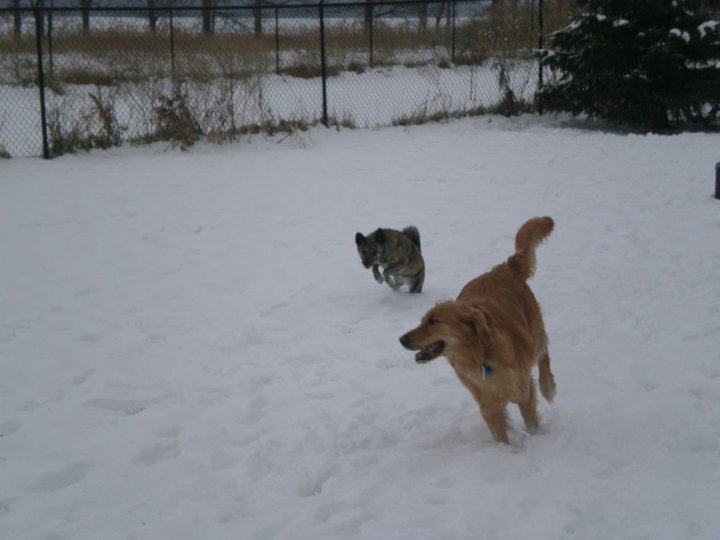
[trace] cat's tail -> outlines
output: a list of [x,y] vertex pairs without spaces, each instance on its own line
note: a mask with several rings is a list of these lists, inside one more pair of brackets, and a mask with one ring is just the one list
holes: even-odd
[[421,248],[420,235],[418,229],[414,226],[408,226],[402,230],[402,233],[406,235],[417,247],[421,252]]

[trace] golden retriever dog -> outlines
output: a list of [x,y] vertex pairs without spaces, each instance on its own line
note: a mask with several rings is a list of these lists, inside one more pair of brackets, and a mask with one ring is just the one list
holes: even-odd
[[415,358],[418,363],[427,363],[442,355],[448,359],[461,382],[470,392],[479,406],[481,414],[497,442],[509,444],[506,405],[511,402],[518,405],[527,430],[532,433],[537,430],[539,422],[532,368],[538,363],[540,392],[551,403],[557,388],[550,367],[547,337],[539,304],[526,282],[534,274],[536,263],[535,248],[553,231],[554,223],[550,217],[536,217],[523,224],[515,238],[515,253],[504,262],[466,284],[455,301],[440,302],[425,314],[419,326],[401,337],[400,342],[406,349],[418,351]]

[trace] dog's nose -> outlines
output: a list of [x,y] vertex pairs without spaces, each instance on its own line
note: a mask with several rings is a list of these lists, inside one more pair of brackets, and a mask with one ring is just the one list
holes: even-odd
[[408,334],[406,334],[402,336],[398,339],[403,347],[407,348],[409,341],[409,339]]

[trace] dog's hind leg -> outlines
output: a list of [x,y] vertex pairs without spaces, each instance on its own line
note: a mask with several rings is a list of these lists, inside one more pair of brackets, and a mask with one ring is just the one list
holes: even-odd
[[410,288],[410,292],[413,293],[420,293],[422,290],[423,285],[425,276],[424,275],[424,271],[412,284]]
[[530,434],[537,432],[539,425],[539,418],[537,410],[537,405],[536,392],[534,383],[529,376],[527,382],[528,388],[526,392],[526,399],[518,402],[518,405],[524,422],[527,429]]
[[550,359],[549,354],[546,350],[538,360],[539,374],[539,382],[540,390],[542,394],[548,402],[552,402],[553,399],[556,393],[556,385],[553,374],[550,368]]

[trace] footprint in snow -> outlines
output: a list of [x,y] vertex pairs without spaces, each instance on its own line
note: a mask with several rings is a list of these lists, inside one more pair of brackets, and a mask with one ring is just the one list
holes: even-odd
[[80,341],[81,341],[89,343],[96,343],[102,341],[102,336],[98,334],[92,334],[88,333],[86,334],[82,334],[76,337]]
[[181,428],[176,424],[163,428],[157,431],[158,437],[165,438],[175,438],[179,436],[181,432]]
[[0,438],[8,436],[13,434],[18,430],[20,426],[18,423],[11,421],[8,422],[0,423]]
[[75,292],[74,296],[77,297],[82,297],[91,296],[101,291],[99,289],[91,288],[84,288]]
[[98,398],[85,401],[84,405],[98,408],[127,415],[135,415],[145,410],[152,405],[159,403],[165,399],[162,396],[157,398],[142,399],[108,398]]
[[279,309],[286,308],[289,304],[286,302],[281,302],[273,305],[266,309],[264,309],[259,312],[260,316],[265,317],[271,316],[273,313]]
[[5,499],[0,499],[0,517],[8,515],[11,511],[11,506],[15,503],[16,499],[12,498],[7,498]]
[[253,425],[261,421],[265,416],[264,412],[267,402],[266,398],[259,396],[252,400],[245,409],[245,413],[243,417],[238,419],[238,420],[242,425],[249,426]]
[[152,466],[160,462],[178,457],[182,451],[179,441],[161,441],[143,449],[132,458],[132,462],[139,465]]
[[77,462],[45,475],[34,482],[28,487],[28,491],[34,493],[40,493],[60,491],[79,482],[85,478],[89,472],[92,466],[90,462]]
[[95,373],[94,369],[90,368],[83,371],[74,377],[70,379],[70,382],[75,385],[81,385],[87,380]]

